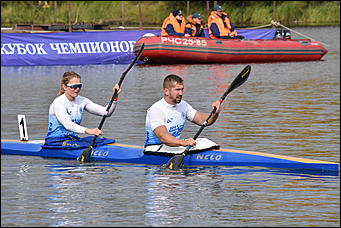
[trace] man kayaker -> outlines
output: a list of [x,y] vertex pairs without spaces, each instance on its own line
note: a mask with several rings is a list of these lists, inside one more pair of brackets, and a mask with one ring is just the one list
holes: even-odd
[[[87,98],[79,95],[81,89],[83,84],[81,82],[81,76],[74,72],[65,72],[60,81],[60,88],[57,99],[56,97],[49,108],[48,131],[45,140],[45,145],[50,145],[59,146],[65,145],[67,141],[81,141],[77,134],[79,133],[98,136],[102,134],[101,130],[97,128],[87,128],[80,125],[84,110],[95,115],[102,116],[106,114],[106,108],[93,102]],[[118,92],[116,97],[108,113],[108,118],[113,113],[116,107],[118,96],[121,91],[117,83],[113,88],[113,91],[117,90]]]
[[213,10],[210,14],[208,18],[208,24],[209,34],[210,38],[215,39],[228,39],[233,38],[238,35],[237,34],[236,29],[235,31],[234,26],[231,22],[229,18],[222,7],[220,5],[216,5]]
[[[149,145],[154,145],[165,144],[168,146],[176,147],[181,146],[193,146],[197,144],[193,138],[181,139],[181,133],[184,127],[186,119],[196,124],[201,126],[208,117],[209,114],[205,114],[197,111],[192,106],[182,99],[184,88],[184,83],[182,78],[171,73],[170,75],[166,76],[163,82],[163,90],[164,94],[163,98],[156,102],[148,109],[146,117],[146,132],[145,147]],[[208,125],[214,124],[220,112],[220,104],[219,100],[211,104],[212,108],[216,107],[216,111],[208,121]]]
[[190,14],[187,18],[187,21],[185,33],[188,34],[193,37],[205,37],[205,35],[202,22],[202,17],[199,13],[195,13],[191,15]]
[[182,11],[178,9],[174,10],[170,13],[170,14],[164,21],[161,28],[161,36],[190,36],[189,34],[185,34],[186,21],[184,17],[183,16]]

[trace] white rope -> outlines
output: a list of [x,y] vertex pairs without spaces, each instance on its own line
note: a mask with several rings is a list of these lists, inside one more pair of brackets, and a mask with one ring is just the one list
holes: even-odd
[[268,24],[266,25],[255,27],[243,28],[246,29],[256,29],[266,27],[272,26],[272,24]]
[[[271,23],[273,25],[279,27],[277,26],[282,26],[282,27],[287,29],[300,35],[311,40],[316,41],[318,41],[310,37],[300,33],[281,24],[279,22],[275,21],[272,20]],[[320,43],[325,45],[328,46],[330,45],[324,43],[320,41],[317,42],[321,42]]]

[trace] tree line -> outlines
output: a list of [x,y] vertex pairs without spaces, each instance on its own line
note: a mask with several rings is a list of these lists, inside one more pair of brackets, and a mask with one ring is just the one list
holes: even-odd
[[121,26],[127,27],[132,26],[143,28],[150,26],[160,27],[163,21],[173,9],[181,9],[185,16],[197,12],[201,14],[205,23],[210,12],[216,4],[221,5],[229,15],[231,19],[237,27],[248,26],[257,26],[268,24],[273,20],[279,21],[287,26],[298,25],[340,25],[340,1],[1,1],[1,23],[2,27],[11,26],[18,24],[66,24],[70,23],[75,24],[79,23],[92,24],[106,24],[110,27]]

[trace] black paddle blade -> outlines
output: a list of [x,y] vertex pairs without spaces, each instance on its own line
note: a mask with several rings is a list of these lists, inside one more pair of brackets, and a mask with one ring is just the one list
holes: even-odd
[[90,148],[85,149],[82,153],[77,159],[81,162],[90,162],[90,159],[91,155],[90,157],[92,150],[92,146],[88,147]]
[[183,167],[184,154],[180,154],[182,155],[176,155],[174,156],[166,163],[165,168],[169,169],[173,169],[174,170],[179,169]]
[[226,92],[225,92],[221,98],[223,101],[227,95],[233,90],[237,88],[245,82],[248,78],[250,74],[251,70],[251,66],[249,65],[247,65],[239,74],[230,85],[230,86]]

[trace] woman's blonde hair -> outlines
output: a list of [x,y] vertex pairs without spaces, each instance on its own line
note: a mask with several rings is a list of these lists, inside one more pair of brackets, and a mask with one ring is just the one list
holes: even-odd
[[70,72],[65,72],[62,77],[60,83],[60,89],[57,95],[61,95],[65,93],[65,91],[63,87],[63,85],[67,85],[69,81],[73,78],[77,78],[81,79],[81,76],[76,73],[72,71]]

